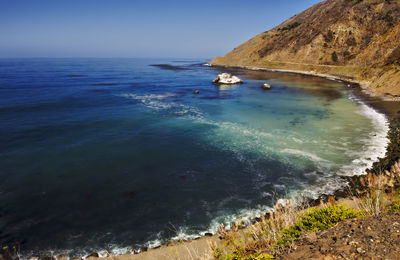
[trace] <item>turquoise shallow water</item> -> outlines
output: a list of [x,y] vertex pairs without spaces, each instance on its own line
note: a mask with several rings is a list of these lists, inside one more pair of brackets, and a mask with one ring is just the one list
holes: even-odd
[[[217,87],[210,82],[217,74],[228,70],[204,66],[205,60],[73,59],[30,59],[26,60],[0,60],[0,225],[0,245],[19,244],[24,255],[50,252],[83,255],[94,251],[109,250],[115,254],[128,252],[132,246],[154,246],[170,239],[193,238],[207,232],[214,232],[220,223],[228,223],[239,218],[250,218],[264,213],[272,204],[273,199],[302,195],[315,198],[320,195],[330,193],[344,185],[338,176],[360,174],[385,152],[387,125],[386,118],[354,97],[346,83],[313,77],[291,74],[238,70],[230,71],[244,79],[244,84],[228,87]],[[261,85],[266,82],[272,85],[272,91],[262,91]],[[200,91],[199,96],[191,93],[196,89]],[[167,64],[170,66],[150,66],[153,64]]]

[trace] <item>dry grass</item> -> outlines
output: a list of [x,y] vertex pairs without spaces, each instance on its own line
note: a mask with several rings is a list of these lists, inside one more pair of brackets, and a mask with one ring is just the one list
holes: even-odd
[[280,202],[276,204],[273,211],[268,218],[266,216],[262,216],[260,221],[244,229],[240,229],[238,225],[232,225],[231,230],[227,231],[224,226],[221,226],[218,235],[223,239],[224,243],[222,247],[217,247],[215,244],[211,245],[214,252],[214,257],[218,259],[229,259],[233,258],[242,259],[244,255],[249,257],[249,259],[263,258],[267,259],[271,257],[268,253],[272,249],[274,244],[279,237],[282,230],[298,221],[299,210],[294,201],[287,201],[285,202]]
[[360,216],[359,212],[343,205],[337,205],[326,203],[322,204],[318,207],[308,208],[308,204],[297,204],[293,201],[288,201],[277,203],[269,217],[262,217],[260,221],[250,226],[243,230],[235,229],[227,231],[222,227],[219,233],[224,242],[222,246],[218,247],[215,244],[211,245],[214,254],[214,258],[219,259],[272,259],[273,255],[280,254],[282,250],[287,250],[291,248],[295,240],[299,238],[301,234],[310,231],[316,231],[326,229],[345,219],[352,218]]
[[374,174],[370,173],[364,177],[360,177],[360,184],[367,189],[363,192],[358,191],[358,194],[349,194],[358,198],[355,200],[357,208],[359,208],[365,217],[370,216],[378,216],[388,211],[389,207],[392,205],[394,200],[396,200],[397,194],[395,188],[398,181],[399,175],[399,166],[397,162],[390,171],[382,171],[378,174]]

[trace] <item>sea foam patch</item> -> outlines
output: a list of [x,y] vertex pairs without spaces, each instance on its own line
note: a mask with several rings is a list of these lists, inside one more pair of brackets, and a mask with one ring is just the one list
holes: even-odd
[[360,104],[360,110],[357,112],[370,119],[373,125],[373,128],[368,137],[362,140],[364,143],[363,150],[358,151],[358,158],[353,160],[351,164],[342,167],[338,172],[338,174],[348,176],[360,175],[365,174],[365,170],[371,167],[379,158],[383,158],[385,156],[387,147],[390,141],[387,136],[389,129],[389,123],[387,118],[384,114],[380,113],[371,107],[367,105],[362,101],[353,97],[349,97],[354,100]]

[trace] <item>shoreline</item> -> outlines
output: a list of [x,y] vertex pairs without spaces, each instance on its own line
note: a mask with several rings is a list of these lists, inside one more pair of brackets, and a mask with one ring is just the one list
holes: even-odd
[[257,71],[275,72],[288,73],[298,74],[302,75],[313,76],[323,78],[330,80],[341,81],[347,83],[354,84],[358,85],[365,94],[371,97],[381,98],[385,101],[400,101],[400,97],[396,97],[382,94],[378,93],[368,90],[368,88],[371,82],[358,80],[348,76],[335,75],[331,74],[323,73],[319,73],[315,71],[296,70],[284,69],[265,68],[261,67],[249,66],[238,66],[218,65],[214,65],[209,63],[203,64],[211,67],[229,68],[238,69],[243,69]]
[[[88,259],[100,257],[106,259],[119,259],[123,260],[128,259],[154,259],[154,253],[159,257],[165,256],[165,254],[173,253],[173,255],[178,254],[189,254],[192,246],[194,251],[207,251],[209,242],[212,241],[217,243],[219,239],[217,234],[206,233],[190,240],[171,240],[160,245],[156,245],[153,247],[145,247],[135,249],[132,247],[132,254],[124,254],[112,255],[107,252],[98,252],[79,258],[70,258],[73,259]],[[235,68],[251,70],[256,70],[274,72],[293,73],[324,78],[331,80],[341,81],[347,83],[356,84],[362,92],[363,95],[369,95],[369,93],[364,91],[364,89],[359,81],[331,75],[327,74],[321,74],[310,72],[259,68],[255,67],[243,67],[221,66],[214,66],[216,67]],[[348,185],[337,190],[332,193],[333,196],[338,199],[350,199],[349,196],[344,189],[349,188],[353,190],[358,188],[359,181],[359,177],[367,175],[367,169],[365,169],[363,174],[351,176],[341,176],[344,180],[348,182]],[[391,115],[379,110],[367,102],[365,104],[362,96],[355,94],[357,101],[372,109],[379,114],[383,113],[389,125],[390,123]],[[307,201],[310,205],[317,204],[322,200],[327,201],[330,195],[321,194],[317,199],[308,199]],[[257,221],[258,217],[253,217],[246,226],[248,226]],[[55,258],[59,259],[69,259],[69,257],[63,255]],[[274,211],[268,211],[263,215],[267,216]],[[149,244],[154,241],[147,241],[146,244]],[[388,145],[393,140],[389,140]],[[389,100],[380,100],[384,102]],[[368,85],[364,85],[365,89]],[[390,131],[389,126],[387,131]],[[387,154],[387,148],[385,152]]]

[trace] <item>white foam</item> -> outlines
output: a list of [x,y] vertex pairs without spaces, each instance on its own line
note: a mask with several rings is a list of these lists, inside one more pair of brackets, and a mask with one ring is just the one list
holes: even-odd
[[116,246],[113,246],[110,250],[111,255],[115,256],[120,255],[126,254],[130,253],[130,248],[126,247],[121,247],[114,245]]
[[301,144],[305,142],[295,137],[292,137],[292,140],[296,142]]
[[259,205],[258,208],[248,209],[242,209],[236,214],[226,214],[222,213],[217,217],[212,220],[209,226],[208,230],[199,233],[203,235],[206,233],[210,233],[215,234],[218,230],[222,223],[226,228],[228,230],[229,230],[232,223],[236,223],[239,221],[249,224],[254,218],[263,216],[264,215],[272,210],[272,207],[267,206],[263,205]]
[[328,162],[328,161],[315,155],[314,154],[303,151],[298,150],[294,149],[285,149],[281,150],[282,153],[286,153],[299,156],[306,157],[311,159],[315,161],[319,161]]
[[302,198],[318,199],[322,195],[330,195],[334,194],[338,190],[344,188],[348,183],[342,179],[338,179],[333,176],[322,175],[322,176],[317,178],[316,184],[311,186],[307,183],[298,183],[301,187],[301,189],[293,190],[288,193],[287,198],[291,199]]
[[166,98],[175,96],[175,94],[171,93],[167,93],[163,94],[149,94],[145,95],[127,94],[119,94],[119,96],[131,98],[136,99],[157,99],[161,100]]
[[149,108],[155,109],[157,110],[170,108],[174,103],[166,102],[161,102],[165,99],[169,97],[173,97],[175,95],[171,93],[167,93],[165,94],[152,94],[146,95],[126,94],[121,94],[117,95],[119,96],[136,100],[138,100]]
[[100,258],[107,257],[109,253],[107,250],[101,250],[97,252]]
[[273,186],[275,189],[284,191],[286,188],[286,186],[282,184],[274,184]]
[[262,197],[266,198],[267,197],[272,197],[273,195],[269,192],[262,192]]
[[191,234],[190,228],[185,226],[184,226],[179,227],[179,228],[176,233],[177,233],[176,236],[172,237],[172,240],[175,241],[182,241],[193,240],[202,236],[202,234],[201,233],[193,234],[193,233]]
[[176,95],[172,93],[161,94],[157,94],[141,95],[131,94],[127,94],[122,94],[116,95],[123,97],[140,101],[143,104],[148,108],[153,110],[160,111],[164,110],[172,113],[178,116],[182,117],[186,116],[188,118],[193,119],[195,118],[200,119],[204,117],[200,110],[195,107],[176,103],[167,99]]
[[360,105],[360,109],[359,113],[364,116],[368,118],[372,121],[374,129],[372,129],[368,139],[361,140],[364,142],[364,148],[362,151],[358,151],[358,155],[357,159],[353,160],[351,164],[342,167],[338,172],[339,175],[349,176],[360,175],[365,174],[365,170],[372,167],[373,163],[377,161],[385,156],[387,147],[390,141],[387,136],[389,129],[389,123],[387,117],[383,114],[378,112],[361,101],[351,97],[353,100],[357,101]]
[[164,242],[160,239],[156,239],[149,241],[145,243],[145,247],[151,248],[155,248],[161,246],[163,243]]

